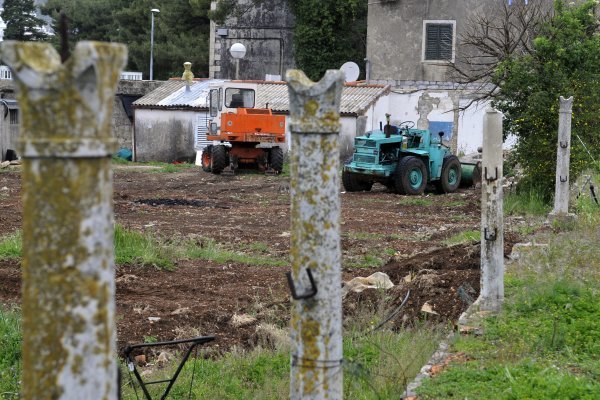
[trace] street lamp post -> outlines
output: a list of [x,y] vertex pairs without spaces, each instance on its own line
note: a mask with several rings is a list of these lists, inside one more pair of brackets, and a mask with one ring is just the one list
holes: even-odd
[[154,17],[155,13],[160,13],[159,9],[153,8],[155,9],[151,9],[151,35],[150,62],[150,66],[149,79],[153,81],[153,54],[154,34]]
[[246,48],[243,44],[239,43],[235,43],[230,47],[229,51],[232,57],[235,59],[236,65],[235,79],[238,80],[239,78],[239,60],[245,56],[246,52]]

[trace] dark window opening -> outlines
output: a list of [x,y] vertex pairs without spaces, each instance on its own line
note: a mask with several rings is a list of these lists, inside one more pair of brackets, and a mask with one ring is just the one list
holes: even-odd
[[452,60],[453,50],[453,24],[426,24],[425,56],[425,60]]
[[18,110],[14,109],[13,109],[9,110],[10,125],[18,125],[19,123],[19,115]]

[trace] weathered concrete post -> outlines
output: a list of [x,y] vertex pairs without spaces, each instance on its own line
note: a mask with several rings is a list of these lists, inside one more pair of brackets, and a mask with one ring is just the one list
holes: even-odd
[[481,282],[480,295],[476,302],[479,310],[496,312],[500,310],[504,299],[503,210],[503,192],[502,188],[503,166],[502,135],[502,114],[492,108],[488,108],[484,117],[484,128],[482,162],[483,172],[482,183],[481,222]]
[[290,396],[291,400],[304,399],[343,399],[341,276],[339,151],[339,110],[344,77],[342,72],[329,70],[320,82],[314,84],[299,70],[290,70],[287,75],[290,104],[290,129],[292,133],[291,180],[291,256],[292,272],[288,277],[294,299],[291,314],[291,334],[292,346]]
[[116,399],[118,395],[114,313],[114,266],[111,153],[117,148],[110,131],[110,121],[117,81],[126,59],[126,49],[124,45],[89,42],[78,43],[71,57],[63,65],[57,52],[47,43],[25,43],[8,41],[1,44],[2,60],[11,67],[19,92],[18,99],[22,111],[20,152],[23,158],[23,288],[23,354],[22,399]]
[[557,162],[555,186],[555,191],[554,208],[550,215],[550,219],[559,218],[568,218],[573,216],[569,214],[569,190],[570,186],[569,181],[570,152],[571,142],[571,125],[573,97],[566,99],[561,96],[560,99],[559,124],[557,150]]

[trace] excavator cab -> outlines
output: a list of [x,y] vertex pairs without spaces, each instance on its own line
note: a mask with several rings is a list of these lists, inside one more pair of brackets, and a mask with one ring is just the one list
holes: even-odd
[[233,171],[241,165],[247,167],[254,167],[267,172],[281,173],[283,166],[283,151],[281,147],[285,142],[285,117],[281,115],[273,115],[269,108],[256,108],[256,92],[259,85],[255,82],[246,82],[232,81],[219,83],[210,89],[209,98],[209,119],[207,139],[210,143],[202,153],[202,166],[204,171],[217,174],[226,171]]

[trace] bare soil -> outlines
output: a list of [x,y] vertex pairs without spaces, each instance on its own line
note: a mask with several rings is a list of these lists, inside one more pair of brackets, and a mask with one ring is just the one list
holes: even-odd
[[[448,247],[443,241],[463,231],[479,230],[481,193],[476,189],[462,189],[450,195],[427,194],[417,198],[390,193],[384,186],[375,185],[371,192],[345,193],[341,187],[343,272],[344,280],[381,271],[386,272],[396,286],[388,292],[392,300],[387,306],[393,310],[411,290],[406,306],[389,322],[397,327],[425,318],[441,321],[454,321],[479,293],[479,246],[477,242]],[[178,260],[173,272],[142,265],[118,265],[116,274],[117,288],[117,322],[119,347],[149,339],[164,340],[211,334],[218,336],[210,347],[223,352],[233,346],[248,347],[254,345],[257,324],[276,320],[285,325],[289,311],[289,292],[284,274],[290,268],[197,260]],[[288,177],[246,173],[233,176],[215,176],[193,168],[174,173],[161,173],[154,170],[119,167],[115,170],[114,203],[116,222],[129,229],[173,239],[188,237],[213,239],[223,247],[252,255],[283,260],[289,259],[290,198]],[[0,173],[0,237],[20,229],[22,222],[21,184],[19,170]],[[0,304],[20,303],[20,262],[0,259]],[[349,316],[370,304],[377,306],[377,290],[349,295],[344,300],[345,311]],[[255,321],[235,325],[233,316],[245,314],[256,317]],[[505,239],[507,253],[517,238],[510,236]],[[425,302],[434,313],[422,312]]]

